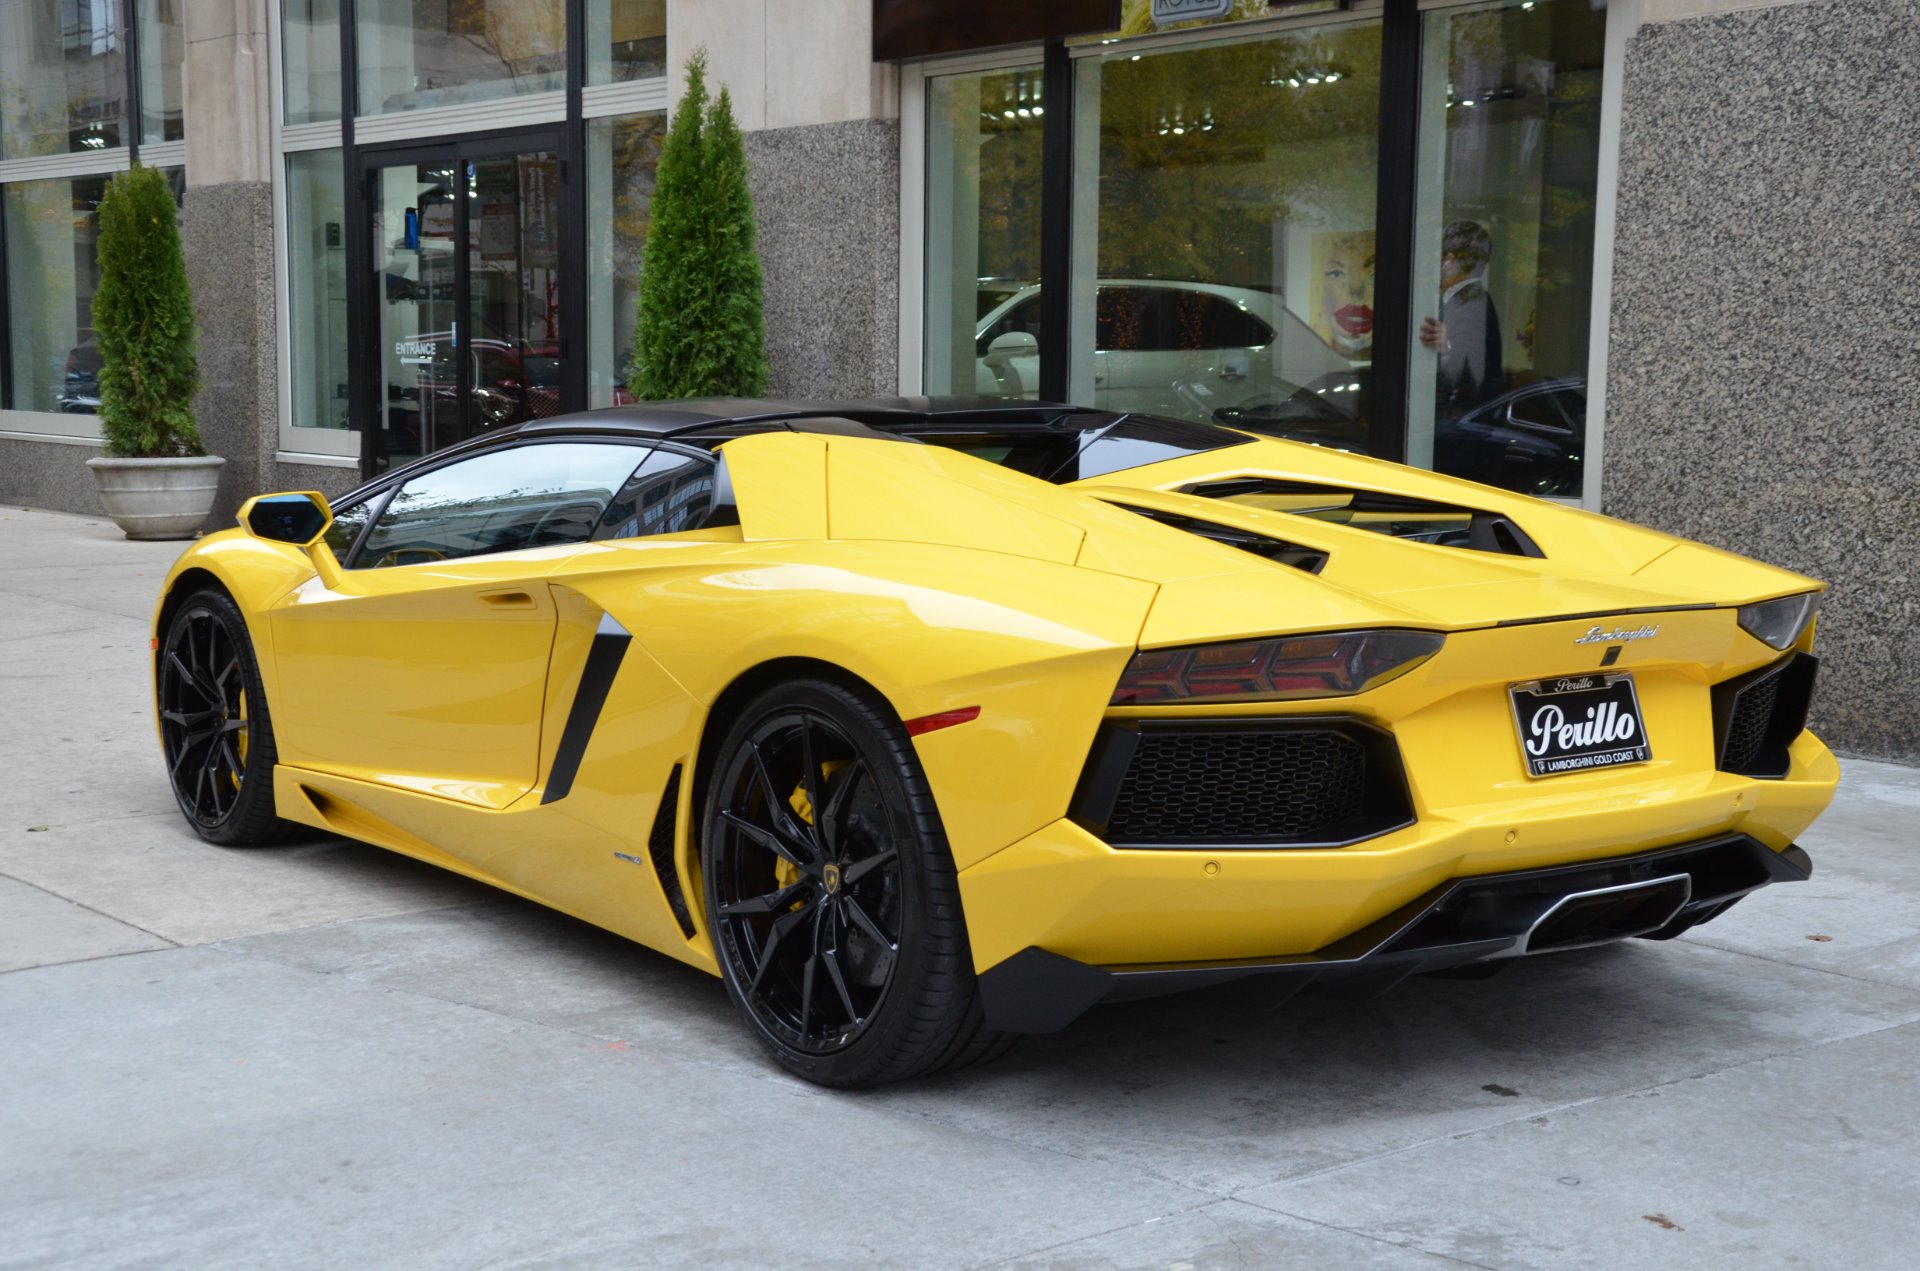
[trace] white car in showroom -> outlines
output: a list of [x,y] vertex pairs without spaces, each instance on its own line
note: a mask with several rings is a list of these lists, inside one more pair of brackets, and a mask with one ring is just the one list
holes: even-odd
[[[1214,410],[1253,401],[1285,400],[1302,384],[1351,366],[1272,291],[1190,281],[1147,279],[1111,279],[1099,281],[1095,307],[1093,390],[1087,405],[1100,409],[1210,420]],[[976,392],[994,398],[1032,398],[1038,396],[1041,288],[1030,284],[1013,292],[981,317],[976,330]]]

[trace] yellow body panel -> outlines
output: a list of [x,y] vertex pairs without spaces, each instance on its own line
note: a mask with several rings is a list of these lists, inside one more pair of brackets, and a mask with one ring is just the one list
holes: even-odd
[[[713,971],[700,903],[695,766],[725,693],[772,665],[822,664],[869,683],[904,720],[977,705],[978,719],[915,739],[956,862],[976,966],[983,970],[1032,945],[1104,965],[1282,956],[1322,947],[1452,877],[1597,859],[1739,829],[1780,850],[1826,805],[1838,769],[1811,733],[1794,743],[1788,780],[1757,781],[1716,771],[1708,688],[1781,657],[1736,626],[1735,606],[1816,587],[1809,579],[1589,514],[1339,452],[1264,440],[1057,488],[937,447],[779,432],[728,442],[723,449],[742,515],[738,529],[537,549],[321,577],[306,551],[231,531],[206,537],[180,558],[162,596],[210,578],[236,597],[257,650],[280,753],[275,785],[280,815],[381,844],[526,895]],[[1101,721],[1127,716],[1352,715],[1392,730],[1405,760],[1416,822],[1341,850],[1115,850],[1064,818]],[[1260,705],[1108,708],[1114,685],[1136,649],[1288,632],[1384,626],[1447,632],[1443,651],[1405,676],[1357,697]],[[1653,762],[1537,780],[1524,774],[1507,685],[1592,670],[1595,651],[1574,642],[1596,623],[1630,613],[1661,636],[1624,645],[1614,669],[1634,673]],[[1546,553],[1541,560],[1435,547],[1281,510],[1177,493],[1192,483],[1254,475],[1374,489],[1510,515]],[[600,624],[609,616],[632,637],[565,798],[545,802],[560,740]],[[1239,526],[1328,553],[1318,577],[1146,520],[1127,505]],[[647,844],[676,764],[671,864],[693,911],[694,935],[683,934],[652,867]]]

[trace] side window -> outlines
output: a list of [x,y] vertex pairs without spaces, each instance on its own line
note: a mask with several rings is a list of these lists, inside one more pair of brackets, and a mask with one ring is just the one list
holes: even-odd
[[983,332],[978,340],[977,356],[985,357],[993,340],[1010,332],[1024,332],[1039,337],[1042,312],[1042,296],[1036,293],[1011,308]]
[[363,568],[418,564],[526,548],[587,541],[615,495],[650,451],[635,446],[606,443],[553,442],[493,450],[414,477],[395,493],[372,528],[355,566]]
[[333,511],[333,521],[323,537],[337,558],[344,562],[349,552],[365,524],[370,510],[370,502],[363,501],[350,507]]
[[481,345],[477,349],[476,387],[500,387],[510,384],[519,385],[519,376],[515,361],[507,351],[493,346]]
[[714,507],[717,463],[710,459],[688,456],[665,450],[654,450],[612,499],[591,535],[594,540],[632,538],[677,533],[701,527]]
[[1109,286],[1099,288],[1096,297],[1096,351],[1150,351],[1163,347],[1157,289],[1135,287]]
[[1513,402],[1510,414],[1516,422],[1555,430],[1576,431],[1584,424],[1585,410],[1585,394],[1573,389],[1555,389],[1523,396]]
[[1183,291],[1175,293],[1176,346],[1183,349],[1235,349],[1261,347],[1271,342],[1274,333],[1263,322],[1225,298],[1211,293]]

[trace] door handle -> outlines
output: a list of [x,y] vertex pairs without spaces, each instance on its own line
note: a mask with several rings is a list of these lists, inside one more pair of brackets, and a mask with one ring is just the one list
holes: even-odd
[[481,593],[479,598],[483,604],[495,609],[531,609],[536,607],[532,595],[520,590],[510,590]]

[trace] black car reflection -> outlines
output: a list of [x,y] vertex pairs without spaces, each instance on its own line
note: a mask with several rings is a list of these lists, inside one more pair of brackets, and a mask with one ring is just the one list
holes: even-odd
[[[1537,381],[1506,392],[1456,417],[1435,422],[1434,470],[1537,496],[1578,497],[1582,491],[1587,384],[1582,376]],[[1215,421],[1244,430],[1358,452],[1367,451],[1371,403],[1371,367],[1323,375],[1281,400],[1255,401],[1213,411]]]

